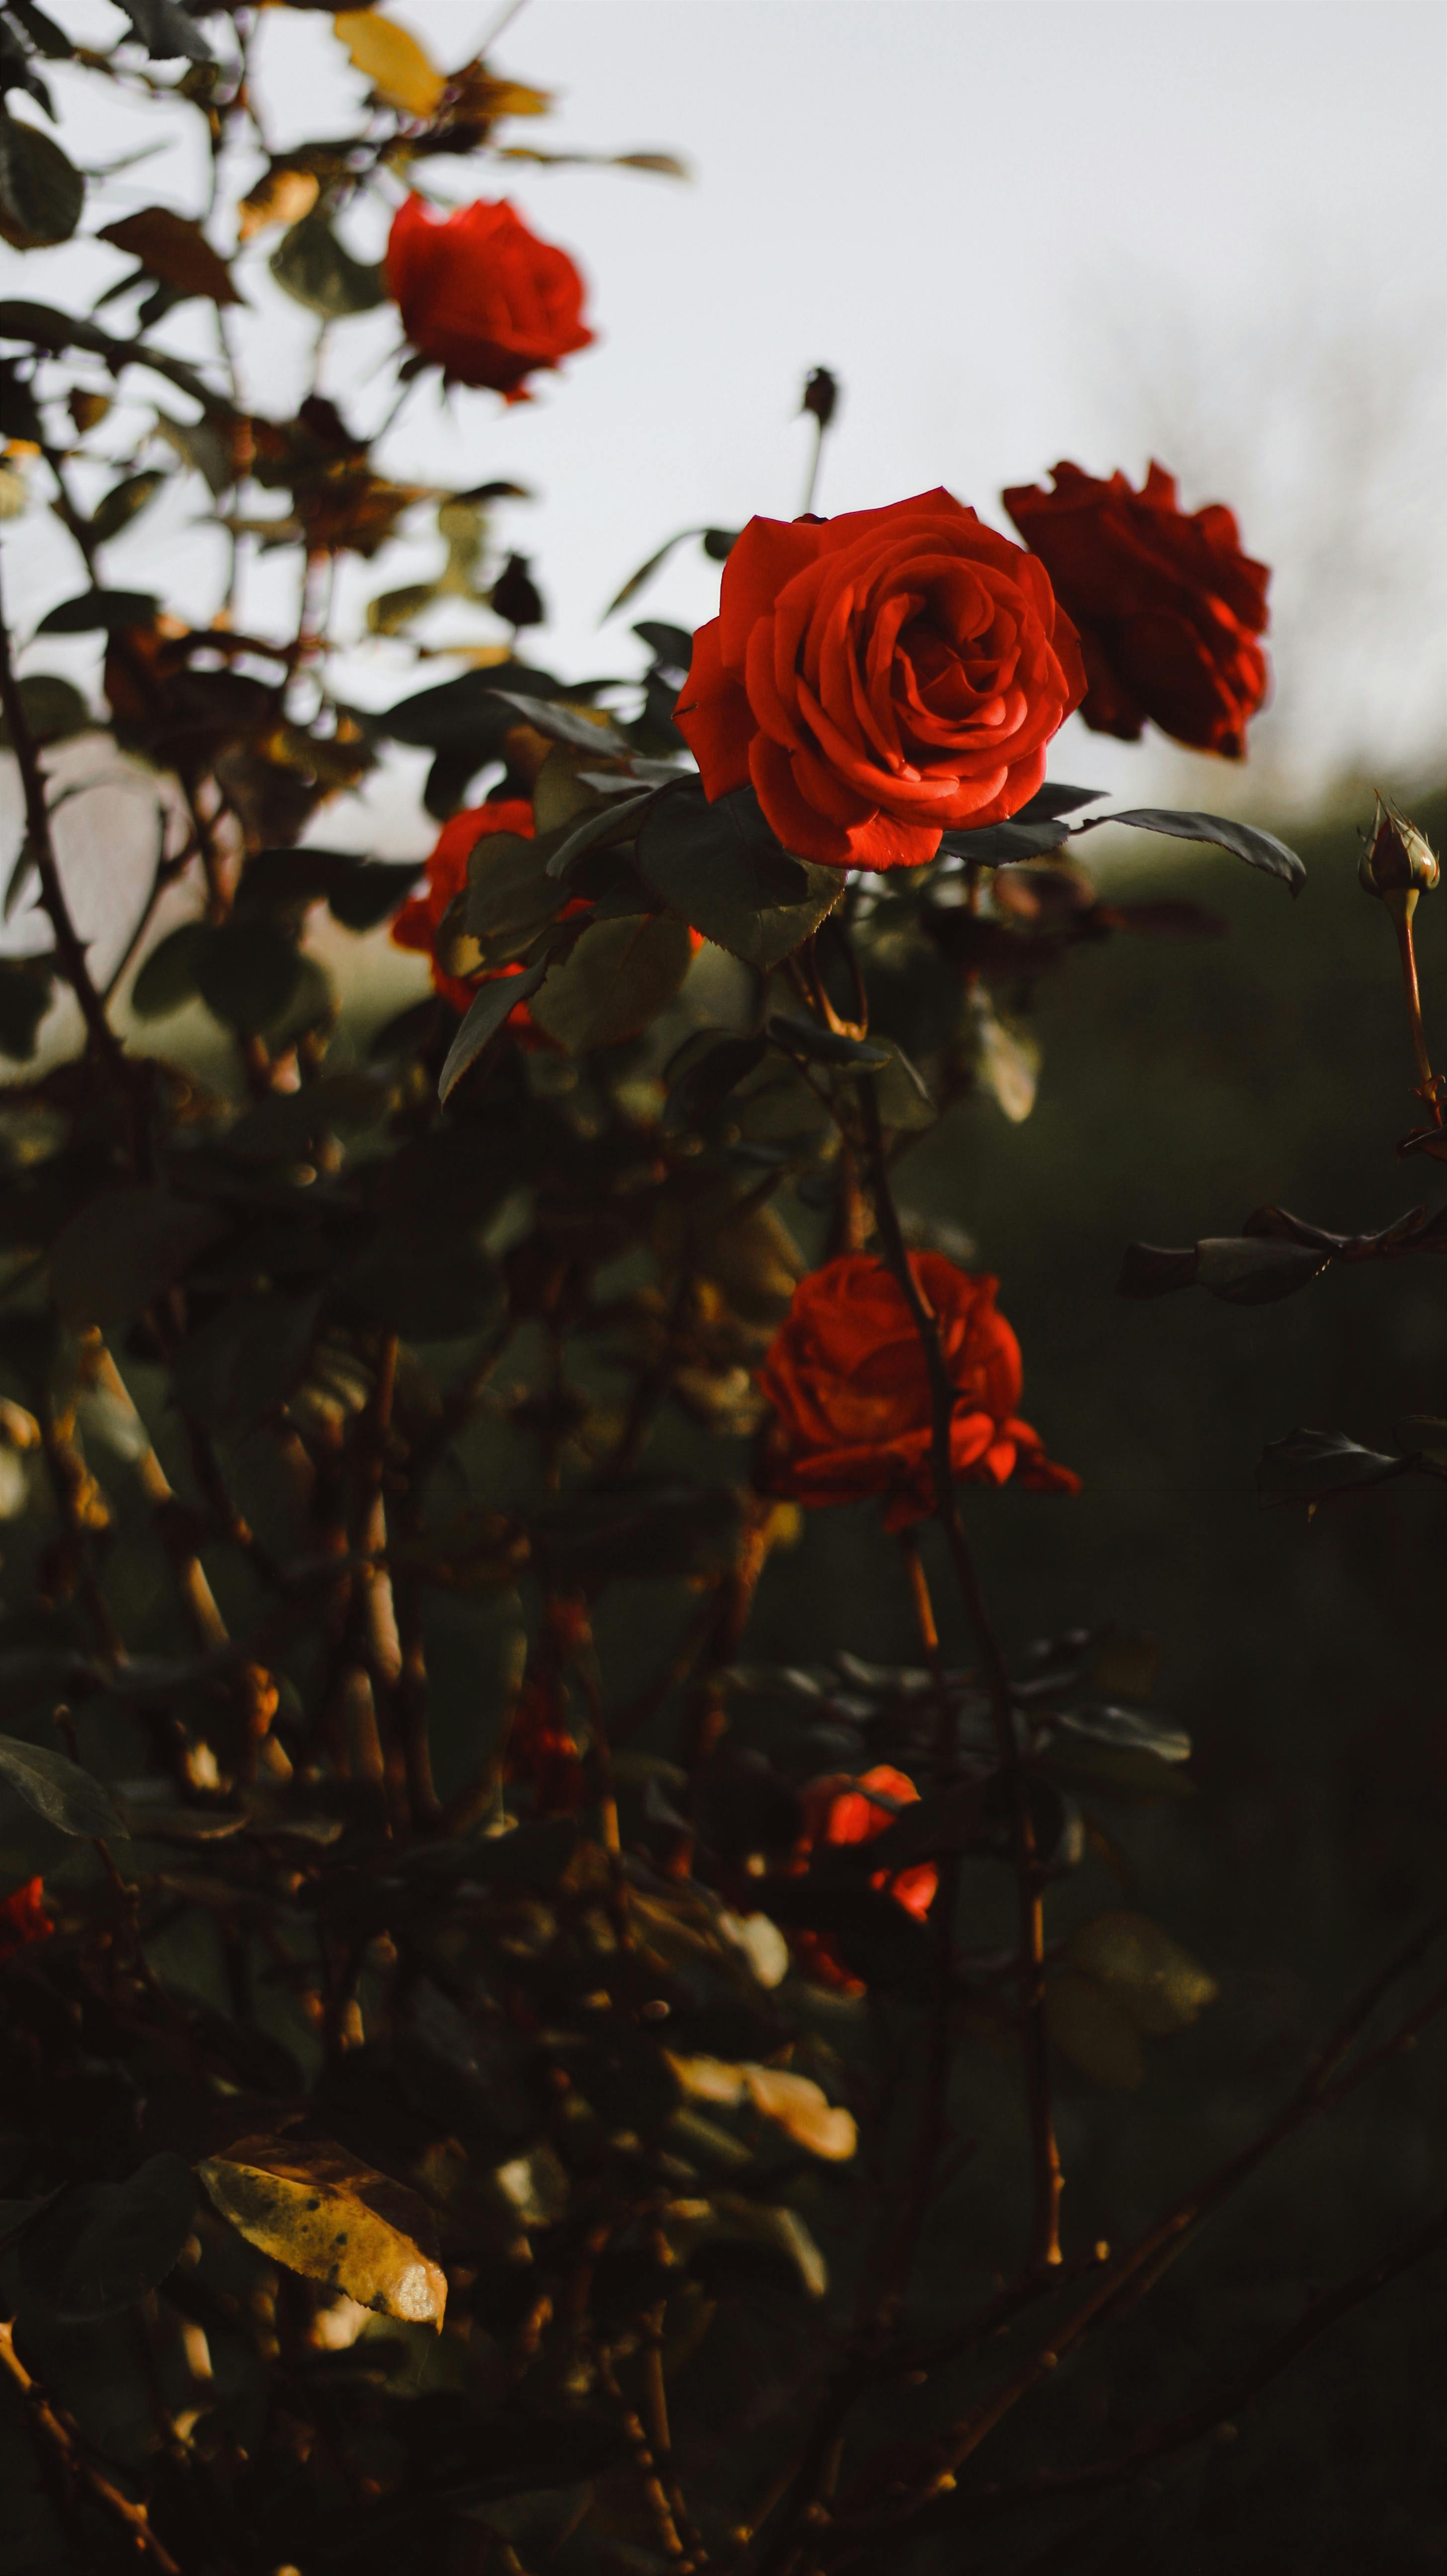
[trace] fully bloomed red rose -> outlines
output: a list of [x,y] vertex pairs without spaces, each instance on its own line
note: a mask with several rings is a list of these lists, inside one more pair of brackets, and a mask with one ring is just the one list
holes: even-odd
[[[520,799],[499,801],[459,812],[445,823],[429,859],[422,888],[403,905],[391,927],[391,939],[399,947],[424,953],[431,959],[433,987],[461,1013],[468,1009],[479,986],[447,973],[437,961],[436,948],[440,925],[452,901],[465,890],[472,851],[484,836],[505,832],[524,838],[534,837],[534,815],[530,803]],[[501,967],[478,982],[522,974],[521,963]]]
[[479,201],[439,222],[415,193],[406,199],[393,220],[386,255],[386,275],[408,338],[422,357],[440,365],[450,378],[470,386],[497,389],[511,402],[529,399],[523,380],[535,369],[555,367],[562,358],[589,345],[594,335],[582,321],[583,281],[566,251],[536,239],[508,201]]
[[43,1879],[37,1875],[0,1900],[0,1965],[5,1964],[23,1949],[50,1937],[54,1927],[43,1906]]
[[1266,628],[1269,569],[1241,552],[1236,519],[1219,503],[1188,515],[1178,508],[1175,479],[1153,461],[1139,494],[1119,470],[1105,482],[1064,461],[1054,469],[1054,491],[1023,486],[1005,491],[1004,503],[1019,530],[1046,567],[1058,596],[1079,629],[1089,684],[1081,712],[1092,729],[1137,740],[1147,719],[1187,746],[1237,759],[1244,755],[1246,725],[1263,703],[1269,678],[1266,656],[1256,639]]
[[[763,1439],[759,1474],[765,1489],[810,1507],[878,1496],[885,1501],[887,1527],[902,1529],[933,1511],[931,1401],[924,1355],[912,1316],[894,1276],[873,1256],[849,1253],[803,1278],[757,1377],[774,1417]],[[940,1253],[911,1254],[911,1272],[936,1319],[949,1376],[957,1392],[951,1428],[952,1462],[956,1478],[1001,1486],[1015,1473],[1032,1490],[1078,1491],[1079,1478],[1046,1458],[1037,1433],[1015,1413],[1023,1388],[1020,1349],[1014,1333],[995,1307],[996,1280],[964,1273]]]
[[1060,609],[1041,564],[941,489],[905,501],[828,520],[750,520],[731,550],[723,572],[719,617],[700,629],[675,718],[694,752],[710,801],[752,783],[770,827],[795,856],[841,867],[914,867],[934,857],[943,828],[984,826],[1014,814],[1043,781],[1046,746],[1084,693],[1085,677],[1074,628]]

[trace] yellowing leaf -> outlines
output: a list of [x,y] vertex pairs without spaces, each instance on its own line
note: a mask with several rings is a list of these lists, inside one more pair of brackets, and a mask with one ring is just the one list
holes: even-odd
[[375,10],[343,12],[334,18],[334,30],[347,49],[354,67],[365,76],[382,99],[413,117],[425,120],[434,116],[448,84],[414,36]]
[[821,2087],[812,2080],[783,2070],[748,2064],[743,2070],[748,2091],[756,2109],[776,2122],[795,2142],[822,2159],[841,2162],[853,2157],[857,2144],[857,2128],[852,2114],[846,2108],[830,2104]]
[[282,223],[291,226],[310,213],[319,196],[320,183],[316,173],[297,168],[273,167],[238,205],[238,239],[244,243],[271,224]]
[[824,2160],[845,2161],[855,2155],[858,2130],[852,2114],[843,2107],[831,2105],[821,2087],[811,2079],[783,2070],[752,2063],[735,2064],[705,2056],[668,2055],[668,2061],[685,2097],[734,2108],[747,2098],[762,2115],[771,2119],[797,2143]]
[[447,2293],[446,2277],[435,2258],[435,2240],[430,2211],[420,2197],[332,2146],[288,2140],[249,2139],[196,2168],[216,2209],[252,2246],[290,2270],[316,2280],[387,2316],[441,2328]]

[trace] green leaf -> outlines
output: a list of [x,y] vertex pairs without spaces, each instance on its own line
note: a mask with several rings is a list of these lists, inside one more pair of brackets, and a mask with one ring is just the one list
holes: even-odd
[[672,910],[710,940],[763,973],[769,971],[802,943],[837,904],[844,890],[844,873],[797,859],[785,851],[765,821],[752,788],[740,789],[709,804],[700,783],[690,780],[658,797],[643,819],[636,847],[636,864],[644,879]]
[[1161,809],[1133,809],[1093,818],[1080,829],[1092,829],[1099,825],[1122,826],[1217,846],[1242,859],[1247,865],[1280,879],[1295,896],[1305,883],[1306,870],[1298,854],[1269,832],[1226,818],[1202,812]]
[[691,963],[692,947],[686,923],[670,913],[596,921],[584,930],[563,963],[550,967],[532,1010],[537,1025],[570,1055],[578,1056],[595,1048],[619,1044],[640,1034],[679,991]]
[[56,606],[39,622],[36,634],[76,634],[99,631],[114,635],[134,626],[153,624],[160,604],[154,594],[93,588],[90,592]]
[[122,1187],[99,1191],[61,1229],[50,1253],[51,1290],[65,1319],[75,1325],[106,1325],[135,1315],[180,1277],[189,1264],[226,1232],[226,1221],[214,1208],[173,1195],[161,1187]]
[[0,1779],[48,1822],[67,1835],[91,1839],[125,1835],[125,1826],[102,1783],[57,1750],[0,1734]]
[[198,974],[201,960],[212,934],[208,925],[192,921],[167,934],[146,957],[137,975],[131,992],[131,1008],[142,1021],[163,1018],[199,997]]
[[0,1053],[15,1061],[28,1061],[34,1056],[39,1029],[45,1018],[53,998],[54,970],[49,958],[29,960],[0,960]]
[[830,1066],[840,1066],[857,1072],[882,1071],[892,1061],[889,1047],[830,1029],[818,1022],[793,1013],[773,1012],[765,1023],[767,1036],[789,1055]]
[[[94,727],[95,721],[81,692],[69,681],[55,674],[43,673],[23,677],[18,684],[24,717],[34,741],[40,748]],[[0,714],[0,749],[12,750],[8,721]]]
[[84,206],[85,182],[59,145],[45,132],[15,118],[0,105],[0,231],[16,249],[29,250],[61,244],[74,235]]
[[[552,676],[519,663],[509,662],[463,673],[459,677],[417,693],[371,719],[379,732],[394,740],[469,762],[467,777],[501,753],[504,738],[519,722],[518,710],[502,690],[543,703],[557,696],[563,685]],[[5,308],[0,305],[0,333],[4,328]]]
[[605,715],[592,715],[577,706],[559,702],[545,702],[524,693],[500,689],[494,684],[490,693],[512,711],[512,722],[521,718],[550,739],[602,759],[631,759],[633,746]]
[[1044,1990],[1044,2019],[1051,2039],[1069,2061],[1094,2082],[1117,2090],[1136,2091],[1145,2078],[1145,2060],[1138,2029],[1120,1999],[1090,1976],[1066,1967],[1047,1975]]
[[1210,1294],[1226,1302],[1249,1305],[1275,1301],[1308,1285],[1327,1265],[1328,1255],[1314,1247],[1267,1237],[1249,1236],[1238,1238],[1205,1238],[1196,1246],[1196,1279]]
[[1114,1909],[1077,1928],[1071,1935],[1066,1950],[1071,1965],[1104,1986],[1125,2011],[1137,2029],[1148,2036],[1166,2036],[1190,2027],[1220,1992],[1215,1980],[1163,1927],[1144,1915]]
[[300,913],[317,900],[324,901],[335,920],[359,933],[377,926],[395,911],[422,872],[419,864],[377,862],[349,853],[307,845],[259,850],[247,861],[237,891],[238,912]]
[[161,61],[182,58],[201,65],[214,59],[212,52],[187,12],[174,0],[116,0],[151,59]]
[[1304,1504],[1310,1507],[1414,1472],[1435,1472],[1424,1456],[1396,1456],[1368,1449],[1341,1433],[1298,1429],[1266,1447],[1258,1464],[1256,1481],[1259,1498],[1264,1503]]
[[1050,854],[1070,837],[1071,827],[1067,819],[1047,817],[1028,822],[1018,819],[972,831],[966,828],[946,830],[941,836],[940,855],[989,866],[1007,865]]
[[[482,835],[469,856],[467,888],[456,910],[459,937],[477,942],[478,955],[459,954],[455,941],[447,957],[452,972],[466,974],[479,964],[491,967],[511,963],[526,953],[560,912],[567,898],[567,888],[550,873],[548,863],[560,835],[553,833],[530,839],[509,832]],[[449,915],[442,943],[445,949],[453,926]]]
[[197,954],[195,970],[196,990],[215,1018],[238,1034],[257,1035],[277,1030],[302,996],[305,962],[294,942],[275,924],[261,920],[235,919],[209,931]]
[[500,976],[483,985],[463,1019],[442,1068],[438,1086],[439,1101],[445,1103],[460,1079],[506,1022],[514,1008],[538,992],[546,972],[546,960],[518,976]]
[[291,227],[269,259],[270,273],[294,301],[330,320],[375,310],[389,299],[382,266],[359,261],[345,248],[323,216],[312,212]]
[[121,533],[160,491],[168,479],[164,472],[150,469],[125,478],[104,495],[93,511],[90,524],[92,539],[103,544]]
[[117,2314],[133,2306],[172,2271],[191,2232],[198,2192],[191,2167],[178,2154],[162,2152],[147,2159],[125,2183],[92,2186],[89,2211],[65,2261],[53,2294],[57,2313],[69,2323]]

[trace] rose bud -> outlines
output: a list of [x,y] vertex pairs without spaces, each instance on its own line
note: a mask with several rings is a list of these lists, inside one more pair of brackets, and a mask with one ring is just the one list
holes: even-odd
[[530,559],[513,553],[492,588],[489,603],[495,613],[518,630],[543,623],[545,619],[544,602],[531,577]]
[[1359,862],[1359,880],[1365,892],[1409,913],[1414,907],[1418,893],[1436,888],[1440,873],[1439,860],[1419,828],[1404,818],[1379,790],[1370,838]]

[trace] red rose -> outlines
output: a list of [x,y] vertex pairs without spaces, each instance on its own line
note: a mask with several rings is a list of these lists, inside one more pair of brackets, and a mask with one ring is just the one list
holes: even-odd
[[[807,1784],[802,1794],[804,1851],[821,1844],[840,1846],[871,1841],[889,1828],[899,1807],[918,1801],[920,1793],[911,1778],[888,1765],[877,1765],[853,1781],[843,1777],[825,1777]],[[938,1874],[934,1862],[915,1864],[892,1875],[884,1869],[872,1874],[870,1886],[888,1891],[915,1918],[924,1919],[934,1898]]]
[[1255,638],[1266,630],[1269,569],[1241,553],[1235,516],[1219,503],[1187,516],[1177,507],[1175,479],[1153,461],[1139,495],[1120,471],[1104,482],[1063,461],[1054,470],[1054,492],[1031,486],[1006,490],[1003,501],[1022,535],[1044,563],[1057,593],[1079,630],[1089,684],[1081,713],[1092,728],[1134,741],[1149,718],[1180,743],[1235,759],[1244,756],[1246,724],[1262,705],[1268,683],[1268,662]]
[[504,831],[526,839],[535,836],[532,805],[521,799],[500,801],[457,813],[447,821],[429,858],[423,888],[403,905],[392,926],[391,939],[398,947],[422,952],[431,958],[433,987],[460,1012],[468,1010],[480,983],[523,973],[522,963],[509,964],[471,983],[447,973],[438,963],[435,951],[440,924],[452,901],[465,890],[471,853],[481,838]]
[[770,827],[792,853],[828,865],[882,869],[923,864],[935,855],[943,828],[984,826],[1014,814],[1042,782],[1047,744],[1084,693],[1085,679],[1074,629],[1061,612],[1041,565],[941,489],[885,508],[790,524],[754,517],[736,540],[723,571],[719,618],[701,628],[676,714],[711,801],[752,782]]
[[[924,1354],[908,1307],[893,1275],[873,1256],[852,1253],[833,1260],[798,1283],[789,1313],[758,1372],[758,1384],[775,1412],[763,1442],[761,1480],[767,1490],[811,1507],[876,1495],[885,1498],[887,1527],[900,1530],[933,1511],[931,1401]],[[1078,1477],[1046,1459],[1037,1434],[1014,1413],[1022,1391],[1021,1357],[1015,1334],[995,1309],[996,1280],[965,1273],[939,1253],[911,1255],[913,1276],[934,1314],[956,1398],[951,1430],[952,1467],[958,1479],[1002,1485],[1016,1472],[1031,1489],[1078,1491]]]
[[583,281],[566,251],[536,239],[508,202],[477,202],[439,222],[415,193],[406,199],[393,220],[386,256],[387,278],[408,338],[422,357],[440,365],[450,379],[502,392],[509,402],[527,399],[525,376],[589,345],[595,335],[582,323]]
[[43,1879],[37,1875],[0,1901],[0,1964],[6,1963],[26,1947],[50,1937],[54,1927],[43,1907]]

